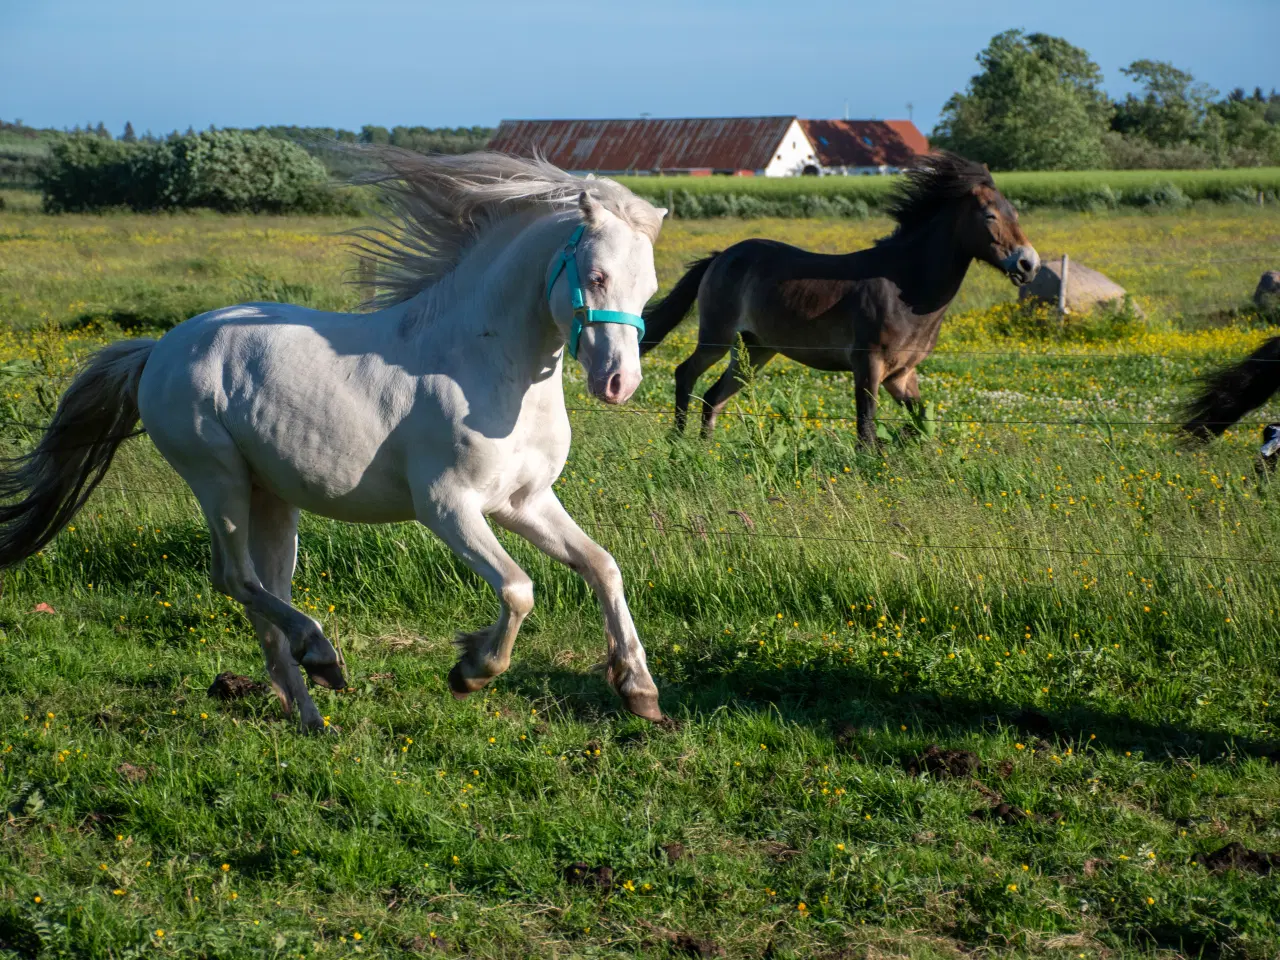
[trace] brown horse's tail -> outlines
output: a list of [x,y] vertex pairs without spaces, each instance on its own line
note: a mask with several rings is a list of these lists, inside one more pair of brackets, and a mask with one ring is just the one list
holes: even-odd
[[647,332],[639,345],[642,356],[654,348],[684,319],[697,297],[702,278],[715,259],[721,254],[719,250],[706,257],[691,263],[685,275],[681,277],[666,297],[644,310],[643,315]]
[[1266,402],[1280,387],[1280,336],[1269,340],[1242,361],[1211,373],[1201,378],[1201,392],[1184,407],[1183,414],[1187,419],[1181,429],[1198,440],[1207,440],[1222,433],[1243,416]]
[[63,396],[51,421],[35,448],[21,457],[0,462],[0,548],[0,567],[9,567],[43,548],[75,515],[104,476],[120,443],[132,436],[139,417],[137,402],[138,382],[155,341],[138,339],[115,342],[94,355]]

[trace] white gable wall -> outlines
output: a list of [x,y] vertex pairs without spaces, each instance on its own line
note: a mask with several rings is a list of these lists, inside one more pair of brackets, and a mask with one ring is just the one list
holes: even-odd
[[814,149],[797,120],[793,119],[780,143],[775,148],[773,158],[763,172],[765,176],[774,177],[800,175],[806,165],[817,163]]

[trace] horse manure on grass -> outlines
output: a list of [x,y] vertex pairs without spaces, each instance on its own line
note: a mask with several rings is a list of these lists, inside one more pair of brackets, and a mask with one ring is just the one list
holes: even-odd
[[576,862],[565,868],[564,874],[566,882],[572,886],[579,886],[599,889],[605,891],[611,890],[613,885],[613,868],[607,865],[603,865],[593,868],[583,862]]
[[912,776],[927,774],[940,778],[967,778],[973,776],[980,768],[981,762],[978,756],[971,751],[955,750],[942,750],[938,745],[934,744],[927,747],[921,755],[904,760],[903,764],[907,772]]
[[662,845],[658,848],[668,861],[672,863],[691,857],[684,844],[677,842],[674,842]]
[[639,922],[656,937],[670,945],[672,950],[692,957],[705,958],[716,958],[728,956],[725,949],[714,941],[695,937],[689,934],[676,932],[645,921]]
[[229,672],[224,672],[217,675],[208,690],[208,694],[210,698],[226,701],[241,699],[248,696],[262,692],[267,689],[266,684],[260,683],[250,678]]
[[976,820],[989,819],[998,821],[1005,825],[1015,825],[1029,821],[1036,823],[1057,823],[1064,819],[1065,815],[1060,811],[1054,811],[1046,815],[1032,814],[1014,805],[1002,801],[987,809],[974,811],[970,816]]
[[125,779],[132,783],[139,783],[145,781],[150,774],[150,770],[146,768],[134,765],[127,762],[123,762],[116,769]]
[[762,848],[767,855],[776,861],[782,863],[788,862],[799,854],[800,851],[786,844],[779,841],[766,841],[761,844]]
[[425,953],[433,951],[445,952],[449,951],[449,944],[442,937],[432,934],[427,936],[417,935],[402,942],[401,946],[404,951],[410,953]]
[[1249,849],[1239,842],[1233,842],[1209,854],[1197,854],[1193,859],[1211,872],[1220,872],[1231,869],[1241,872],[1250,872],[1265,876],[1271,874],[1273,870],[1280,871],[1280,853],[1268,853]]
[[851,723],[842,723],[836,728],[834,741],[837,750],[851,756],[855,759],[861,759],[856,747],[861,731],[858,726]]

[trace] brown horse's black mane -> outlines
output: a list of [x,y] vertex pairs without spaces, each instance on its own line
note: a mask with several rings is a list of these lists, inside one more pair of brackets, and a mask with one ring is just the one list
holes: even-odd
[[897,239],[925,224],[947,206],[969,195],[975,187],[996,188],[992,176],[985,166],[945,151],[936,151],[922,157],[915,166],[908,169],[893,189],[885,211],[898,225],[892,234],[877,241],[883,243]]

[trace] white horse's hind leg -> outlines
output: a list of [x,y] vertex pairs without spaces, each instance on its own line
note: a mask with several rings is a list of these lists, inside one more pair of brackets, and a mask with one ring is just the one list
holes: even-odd
[[346,685],[337,655],[318,623],[266,589],[257,573],[250,550],[251,503],[252,489],[248,467],[228,435],[218,436],[212,427],[199,437],[200,446],[178,446],[165,437],[153,437],[163,455],[191,487],[205,515],[211,534],[213,554],[212,576],[213,585],[280,630],[287,637],[291,653],[316,683],[336,688]]
[[459,659],[448,675],[448,682],[455,698],[461,699],[485,686],[509,667],[512,648],[521,625],[533,606],[533,582],[506,552],[480,512],[460,511],[446,508],[433,499],[418,507],[418,519],[444,541],[470,568],[487,582],[499,597],[501,606],[498,620],[488,628],[458,635]]
[[[290,601],[292,578],[296,562],[298,510],[265,490],[253,489],[251,496],[249,535],[249,548],[254,567],[266,589],[279,600]],[[272,685],[287,714],[297,706],[303,728],[311,730],[323,728],[323,721],[307,690],[285,634],[264,617],[252,611],[247,611],[259,639]]]
[[567,513],[552,490],[548,489],[527,501],[517,512],[493,516],[501,525],[523,537],[552,558],[570,567],[582,575],[597,597],[603,611],[608,649],[607,669],[609,681],[631,713],[655,721],[662,719],[657,688],[648,670],[646,656],[627,605],[620,570],[611,555],[587,536]]

